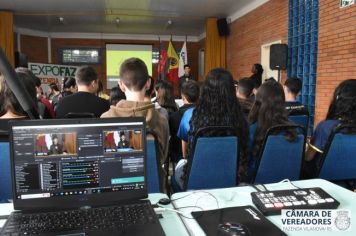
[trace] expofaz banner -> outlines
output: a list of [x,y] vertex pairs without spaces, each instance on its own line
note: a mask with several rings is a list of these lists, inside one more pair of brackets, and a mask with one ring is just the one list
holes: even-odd
[[60,79],[64,77],[75,77],[75,73],[78,67],[77,66],[65,65],[48,64],[34,63],[28,63],[28,67],[37,77],[42,78],[53,78]]

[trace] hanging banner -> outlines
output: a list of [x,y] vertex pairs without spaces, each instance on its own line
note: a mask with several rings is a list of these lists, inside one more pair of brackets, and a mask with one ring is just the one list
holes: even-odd
[[42,78],[53,78],[60,79],[66,77],[75,77],[75,73],[78,67],[77,66],[65,65],[48,64],[34,63],[28,63],[28,67],[37,77]]

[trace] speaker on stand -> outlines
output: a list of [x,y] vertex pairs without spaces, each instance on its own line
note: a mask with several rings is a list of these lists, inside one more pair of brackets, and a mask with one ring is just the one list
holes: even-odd
[[270,69],[273,70],[278,70],[278,83],[280,80],[280,71],[282,70],[286,70],[287,68],[287,56],[288,48],[287,44],[272,44],[270,47]]

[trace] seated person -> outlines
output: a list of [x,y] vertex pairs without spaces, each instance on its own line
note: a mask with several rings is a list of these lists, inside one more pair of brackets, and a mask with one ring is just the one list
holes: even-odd
[[63,93],[62,91],[61,96],[62,98],[72,94],[76,93],[77,91],[76,81],[75,78],[71,77],[65,77],[63,80]]
[[154,88],[154,86],[155,82],[151,76],[148,77],[151,79],[151,83],[149,89],[146,90],[145,97],[145,101],[150,101],[154,102],[155,106],[155,109],[168,120],[169,118],[168,111],[164,108],[159,105],[157,101],[156,103],[156,97],[152,98],[152,95],[155,95]]
[[118,87],[113,87],[110,91],[110,97],[109,99],[110,105],[115,106],[116,106],[117,103],[121,100],[125,100],[126,98],[125,94],[121,91],[121,89],[117,86]]
[[57,135],[53,135],[52,138],[52,146],[51,144],[50,148],[48,152],[48,155],[61,154],[65,154],[64,150],[63,149],[63,145],[61,144],[59,144]]
[[349,79],[341,82],[334,92],[333,99],[331,103],[325,120],[320,122],[315,129],[315,130],[310,142],[308,144],[307,150],[305,156],[305,160],[303,174],[303,178],[311,178],[315,177],[319,166],[320,155],[323,153],[325,146],[334,127],[340,124],[356,124],[356,79]]
[[118,148],[130,148],[130,142],[126,140],[126,137],[124,133],[122,133],[124,132],[120,133],[120,140],[117,145]]
[[236,95],[238,99],[241,106],[242,110],[246,117],[247,117],[252,107],[253,103],[253,101],[249,98],[251,97],[253,93],[254,85],[252,80],[248,78],[241,78],[235,85],[236,91]]
[[[237,98],[235,94],[235,90],[233,84],[233,76],[227,71],[221,68],[217,68],[210,71],[207,76],[202,87],[201,95],[195,108],[188,109],[183,116],[177,135],[182,141],[182,149],[183,159],[178,162],[175,174],[175,179],[181,188],[182,188],[187,175],[187,162],[192,160],[191,152],[193,154],[192,140],[197,131],[201,128],[209,126],[232,126],[238,133],[240,144],[239,175],[244,174],[247,162],[247,124],[241,109]],[[188,125],[190,129],[186,129]]]
[[58,102],[61,98],[61,94],[57,84],[55,83],[50,83],[49,85],[50,93],[48,99],[49,100],[51,101],[52,106],[54,110],[55,111],[56,111]]
[[19,77],[23,79],[30,78],[32,79],[35,85],[36,91],[37,100],[37,104],[39,115],[41,119],[50,119],[55,117],[55,114],[51,103],[43,96],[42,97],[41,83],[41,79],[36,76],[27,68],[22,67],[18,67],[17,69],[16,67],[16,73],[17,71]]
[[188,81],[183,83],[181,89],[181,95],[184,105],[180,107],[177,111],[171,114],[169,118],[169,123],[171,138],[170,137],[169,151],[171,159],[175,164],[181,157],[182,159],[181,140],[177,136],[178,129],[182,118],[184,113],[190,108],[194,107],[199,97],[199,86],[197,82],[193,80]]
[[110,96],[105,93],[102,81],[98,80],[97,95],[97,96],[102,98],[106,100],[109,100],[110,98]]
[[84,66],[79,68],[76,72],[76,83],[78,88],[78,92],[67,96],[59,100],[57,107],[56,114],[56,118],[65,118],[68,113],[92,113],[96,117],[100,117],[103,113],[109,109],[109,102],[106,100],[95,95],[97,91],[98,75],[94,68],[89,66]]
[[[8,121],[14,119],[27,119],[28,117],[27,113],[24,111],[16,97],[7,84],[4,77],[0,72],[0,131],[8,132]],[[27,74],[23,73],[17,73],[17,75],[20,79],[20,82],[30,95],[30,99],[32,99],[36,110],[37,106],[36,89],[35,84],[31,78]]]
[[126,60],[121,64],[119,86],[126,96],[126,100],[122,100],[117,103],[116,106],[111,106],[110,109],[101,116],[102,118],[111,117],[146,117],[146,125],[148,130],[156,134],[158,146],[157,154],[164,171],[164,165],[167,159],[169,131],[168,123],[167,119],[160,114],[155,108],[155,105],[150,101],[145,101],[145,93],[150,87],[151,80],[149,77],[147,68],[144,62],[138,58],[131,58]]
[[298,78],[291,78],[286,80],[283,87],[285,95],[286,100],[285,105],[285,107],[289,113],[289,115],[309,115],[309,113],[306,107],[301,103],[296,100],[296,97],[299,95],[302,88],[302,81]]
[[159,105],[167,110],[168,114],[169,115],[178,110],[178,107],[174,100],[173,89],[172,85],[169,82],[162,80],[160,81],[159,81],[155,84],[154,88],[156,96],[156,100]]
[[[285,98],[282,86],[274,80],[270,80],[262,84],[258,90],[256,95],[256,99],[254,104],[250,112],[248,119],[250,124],[248,146],[250,155],[249,160],[248,172],[247,181],[250,181],[255,170],[255,164],[258,157],[259,157],[263,147],[263,142],[268,129],[273,126],[278,125],[288,125],[292,124],[288,119],[288,114],[285,108]],[[291,141],[295,140],[297,136],[297,132],[294,130],[289,130],[285,135],[286,140]]]

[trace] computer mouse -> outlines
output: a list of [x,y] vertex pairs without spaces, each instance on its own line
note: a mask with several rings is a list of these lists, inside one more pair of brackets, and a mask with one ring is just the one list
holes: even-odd
[[249,236],[250,234],[248,228],[244,225],[240,223],[224,222],[226,223],[219,224],[217,229],[218,233],[219,236]]
[[171,200],[168,198],[164,198],[160,199],[158,203],[162,205],[167,205],[171,203]]

